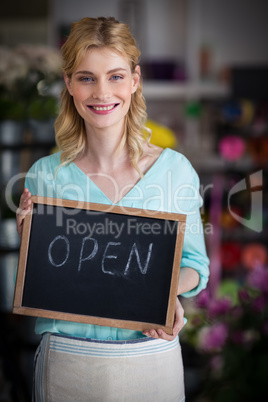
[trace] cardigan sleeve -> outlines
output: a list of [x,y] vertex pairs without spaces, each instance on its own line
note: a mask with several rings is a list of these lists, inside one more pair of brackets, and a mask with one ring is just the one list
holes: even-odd
[[51,160],[56,157],[53,155],[49,157],[44,157],[38,160],[32,165],[27,174],[25,180],[25,188],[28,188],[32,195],[47,196],[52,196],[53,194],[51,192],[54,187],[52,177],[53,179],[53,164],[51,164]]
[[25,180],[25,188],[26,188],[30,191],[32,195],[37,195],[38,193],[38,180],[37,176],[38,174],[35,169],[36,165],[35,163],[30,169],[27,174]]
[[195,269],[199,274],[199,283],[197,287],[181,295],[185,297],[191,297],[196,295],[207,286],[209,275],[209,261],[206,250],[203,226],[201,218],[200,209],[203,204],[203,201],[199,193],[199,189],[200,185],[198,176],[194,169],[191,166],[190,173],[190,178],[189,183],[182,192],[183,196],[182,204],[187,217],[182,255],[181,264],[181,269],[187,267]]
[[[54,197],[63,198],[61,196],[63,192],[62,188],[60,186],[62,182],[58,180],[56,186],[55,175],[56,170],[60,163],[60,159],[59,152],[48,156],[41,158],[34,163],[29,170],[26,176],[24,186],[30,191],[32,195],[36,195],[50,197]],[[56,193],[56,188],[59,187],[59,194]]]

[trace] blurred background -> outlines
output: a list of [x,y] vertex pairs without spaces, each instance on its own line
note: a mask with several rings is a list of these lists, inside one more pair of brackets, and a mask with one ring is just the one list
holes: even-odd
[[12,315],[14,279],[19,250],[19,239],[16,232],[15,212],[23,186],[25,173],[36,160],[55,151],[53,124],[58,110],[58,102],[63,83],[60,67],[60,48],[69,32],[71,23],[84,17],[113,16],[121,21],[128,23],[142,53],[141,63],[148,114],[148,125],[152,130],[152,142],[163,147],[174,148],[188,157],[200,176],[200,191],[204,201],[201,211],[206,242],[211,263],[209,287],[196,298],[183,301],[188,322],[180,335],[185,367],[186,401],[265,401],[268,354],[268,320],[267,229],[268,111],[268,2],[264,0],[74,0],[15,1],[1,3],[0,12],[0,217],[0,401],[31,401],[33,356],[39,340],[34,333],[34,318]]

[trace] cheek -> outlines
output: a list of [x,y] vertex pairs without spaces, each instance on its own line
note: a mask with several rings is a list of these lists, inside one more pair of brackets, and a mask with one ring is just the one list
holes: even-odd
[[83,101],[88,95],[87,90],[86,92],[85,88],[81,87],[73,87],[73,98],[77,100],[78,101]]
[[84,112],[85,107],[84,104],[86,100],[87,98],[88,100],[88,95],[87,91],[84,90],[84,88],[80,87],[79,88],[75,87],[73,89],[73,96],[72,94],[74,104],[76,109],[79,114],[83,117],[82,115]]
[[126,101],[124,102],[129,102],[131,101],[132,87],[129,85],[122,87],[120,91],[120,96]]

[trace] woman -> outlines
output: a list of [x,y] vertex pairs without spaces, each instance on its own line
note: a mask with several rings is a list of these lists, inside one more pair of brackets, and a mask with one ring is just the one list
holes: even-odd
[[[188,160],[175,151],[150,145],[145,133],[146,111],[142,91],[140,68],[138,64],[139,52],[127,26],[111,18],[85,18],[73,24],[71,33],[62,49],[64,78],[66,85],[62,93],[61,108],[55,125],[56,139],[60,152],[35,162],[27,176],[17,215],[18,231],[21,235],[24,216],[29,212],[31,194],[117,205],[153,210],[183,213],[188,215],[177,295],[193,296],[206,286],[208,278],[208,260],[205,249],[199,210],[202,202],[198,194],[199,180]],[[39,318],[36,323],[36,332],[43,336],[36,354],[35,365],[34,400],[95,401],[184,401],[184,382],[182,361],[178,333],[184,324],[183,308],[177,299],[173,335],[168,335],[162,330],[149,330],[143,332]]]

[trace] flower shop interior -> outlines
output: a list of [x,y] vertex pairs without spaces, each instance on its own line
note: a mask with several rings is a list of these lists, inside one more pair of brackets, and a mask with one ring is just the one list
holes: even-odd
[[196,297],[182,300],[188,322],[179,334],[184,362],[186,398],[188,402],[240,402],[265,400],[268,357],[268,235],[267,229],[268,211],[267,171],[268,167],[268,30],[267,22],[268,4],[266,0],[98,0],[44,0],[23,2],[15,0],[1,4],[0,21],[0,173],[1,190],[0,233],[0,310],[1,324],[0,347],[0,402],[27,402],[31,400],[33,361],[39,338],[34,332],[35,317],[12,314],[15,278],[20,248],[20,240],[16,231],[16,211],[24,184],[25,173],[36,160],[57,150],[54,138],[54,124],[63,83],[61,68],[60,48],[69,32],[71,23],[84,17],[113,16],[129,25],[141,51],[140,62],[148,116],[147,126],[152,130],[151,142],[164,148],[172,148],[184,154],[190,161],[200,177],[200,193],[203,199],[201,214],[208,255],[210,259],[210,276],[207,288]]

